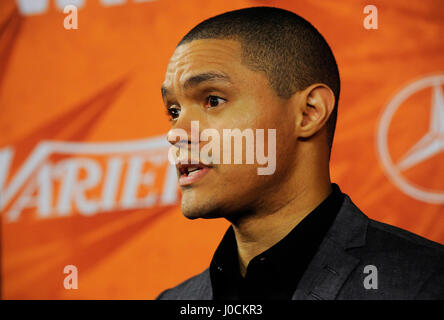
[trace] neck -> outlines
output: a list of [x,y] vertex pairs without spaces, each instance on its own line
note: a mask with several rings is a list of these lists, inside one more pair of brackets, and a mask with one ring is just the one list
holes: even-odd
[[267,207],[267,212],[259,211],[231,222],[234,230],[237,243],[241,275],[245,276],[248,264],[254,257],[268,249],[285,237],[289,232],[324,200],[325,200],[332,191],[330,179],[328,174],[318,179],[310,179],[314,182],[310,185],[305,184],[298,186],[294,184],[289,194],[284,201],[280,201],[279,204],[275,204],[273,208]]

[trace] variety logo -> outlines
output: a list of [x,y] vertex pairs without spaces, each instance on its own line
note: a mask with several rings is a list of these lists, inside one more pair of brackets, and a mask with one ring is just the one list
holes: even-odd
[[177,179],[175,167],[168,163],[168,144],[164,136],[144,140],[112,143],[84,143],[43,141],[38,144],[31,154],[6,185],[15,149],[9,147],[0,149],[0,209],[5,215],[8,222],[17,221],[24,210],[34,210],[39,218],[70,216],[74,211],[87,216],[93,215],[99,212],[153,207],[155,205],[171,205],[177,202]]
[[[384,112],[379,125],[377,140],[378,151],[384,168],[392,182],[405,193],[412,197],[421,201],[440,204],[444,203],[444,190],[432,190],[419,185],[410,181],[406,178],[404,173],[409,169],[418,166],[425,165],[425,161],[436,156],[444,151],[444,101],[442,87],[444,83],[444,75],[434,75],[412,83],[399,92],[391,101]],[[387,140],[389,129],[392,123],[392,119],[397,111],[402,112],[403,103],[414,94],[423,90],[431,88],[432,94],[430,108],[429,130],[417,141],[413,141],[409,150],[395,163],[390,154]],[[444,176],[443,163],[440,163],[436,174],[442,176],[441,180],[444,181]],[[428,113],[418,107],[418,115]]]

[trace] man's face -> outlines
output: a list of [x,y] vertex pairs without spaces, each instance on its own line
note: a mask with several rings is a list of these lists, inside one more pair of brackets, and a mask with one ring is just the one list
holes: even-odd
[[[243,212],[255,212],[260,206],[264,207],[270,201],[278,202],[279,186],[285,179],[292,165],[290,159],[294,146],[293,133],[294,127],[293,114],[286,104],[286,100],[281,99],[270,86],[266,76],[260,72],[253,71],[241,63],[241,45],[238,41],[209,39],[210,40],[197,40],[178,46],[169,62],[163,86],[165,104],[170,113],[172,129],[184,129],[191,138],[191,121],[199,121],[199,131],[211,128],[218,131],[222,139],[224,129],[253,129],[264,129],[265,142],[264,149],[266,154],[268,149],[267,138],[268,129],[276,129],[276,169],[273,175],[258,175],[257,168],[266,166],[257,164],[255,156],[255,164],[245,164],[245,156],[242,164],[222,164],[223,153],[221,140],[221,164],[213,164],[206,172],[190,184],[181,184],[182,197],[181,208],[184,215],[190,218],[204,218],[225,217],[229,219]],[[201,149],[207,142],[200,141]],[[244,138],[243,143],[244,155],[246,150]],[[190,148],[186,144],[181,147]],[[181,175],[179,168],[176,172]]]

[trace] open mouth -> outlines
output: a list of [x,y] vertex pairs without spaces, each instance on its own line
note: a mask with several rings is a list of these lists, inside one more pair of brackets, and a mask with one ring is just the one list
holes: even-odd
[[195,165],[180,165],[179,167],[179,171],[181,175],[189,176],[198,173],[202,168],[203,170],[203,166]]
[[180,164],[177,166],[179,173],[179,185],[182,186],[193,184],[199,180],[208,173],[211,168],[211,167],[201,164]]

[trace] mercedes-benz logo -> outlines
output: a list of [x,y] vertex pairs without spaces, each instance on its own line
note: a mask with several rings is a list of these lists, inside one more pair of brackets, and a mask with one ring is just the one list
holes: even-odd
[[[392,182],[405,193],[412,197],[425,202],[441,204],[439,203],[444,203],[444,190],[433,190],[426,188],[406,179],[403,173],[408,169],[418,165],[428,159],[444,151],[444,99],[441,85],[444,84],[444,75],[436,75],[421,79],[410,84],[400,91],[390,102],[387,106],[381,118],[377,134],[377,148],[384,168]],[[395,113],[410,96],[417,92],[432,87],[432,94],[430,108],[429,130],[419,141],[413,141],[409,150],[395,163],[390,155],[387,140],[389,128]],[[435,174],[442,175],[444,180],[444,173],[441,169],[444,165],[444,163],[440,165],[440,170]]]

